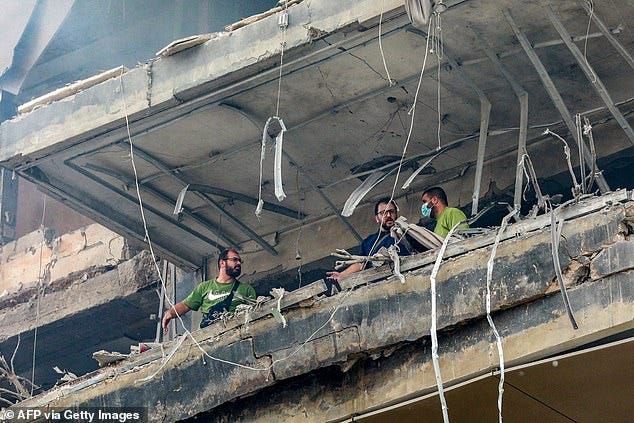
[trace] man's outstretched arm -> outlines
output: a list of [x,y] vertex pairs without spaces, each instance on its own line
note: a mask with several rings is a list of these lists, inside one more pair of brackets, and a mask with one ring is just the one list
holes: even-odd
[[162,326],[164,330],[167,330],[168,325],[170,321],[178,316],[182,316],[191,310],[184,302],[179,302],[173,307],[165,312],[162,321]]

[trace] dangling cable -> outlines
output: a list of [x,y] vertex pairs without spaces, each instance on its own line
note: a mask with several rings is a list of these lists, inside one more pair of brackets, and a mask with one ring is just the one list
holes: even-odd
[[381,12],[380,15],[378,29],[378,40],[379,48],[383,63],[384,68],[386,72],[386,76],[390,86],[394,86],[396,82],[392,80],[388,69],[382,45],[382,23],[384,10],[385,0],[382,0]]
[[594,72],[587,59],[587,48],[589,32],[592,19],[594,12],[594,5],[593,0],[584,0],[588,6],[590,10],[587,27],[586,33],[584,41],[584,59],[586,63],[588,69],[589,69],[592,76],[592,84],[596,83],[597,78]]
[[275,116],[279,116],[279,112],[281,93],[281,88],[282,76],[284,52],[286,44],[285,38],[286,34],[286,30],[288,26],[288,2],[285,3],[285,8],[282,12],[279,17],[278,24],[282,31],[282,40],[280,44],[281,45],[280,62],[279,68],[278,85],[277,95],[276,110]]
[[431,19],[435,20],[435,30],[433,35],[435,47],[435,53],[437,57],[437,106],[438,118],[437,135],[438,145],[437,149],[441,150],[441,127],[442,123],[441,102],[441,62],[444,55],[444,49],[442,35],[442,20],[440,13],[434,12]]
[[[340,309],[353,291],[350,288],[341,298],[341,300],[336,304],[328,318],[324,323],[313,332],[291,352],[285,356],[274,360],[268,365],[261,367],[250,366],[213,356],[207,352],[187,328],[181,316],[176,312],[176,316],[180,322],[185,332],[183,337],[189,337],[195,346],[201,351],[202,355],[214,361],[237,367],[255,371],[270,371],[276,364],[289,359],[300,351],[324,328],[332,321],[335,315]],[[130,158],[134,175],[135,187],[146,241],[156,270],[163,289],[165,289],[165,281],[161,273],[149,233],[142,199],[140,193],[140,186],[138,173],[135,162],[134,155],[134,147],[131,136],[129,118],[125,97],[124,87],[122,78],[123,72],[119,78],[127,135],[127,140],[130,146]],[[172,353],[167,356],[161,364],[162,369],[180,346],[183,342],[179,341],[176,345]],[[165,297],[170,308],[174,307],[174,302],[169,297]],[[156,376],[158,372],[150,378],[144,378],[145,382]]]
[[35,323],[33,345],[31,378],[30,383],[31,384],[30,395],[33,396],[35,386],[34,382],[35,378],[36,354],[37,340],[39,322],[40,312],[40,301],[43,285],[44,276],[42,273],[42,268],[43,250],[45,243],[45,230],[44,226],[46,211],[47,198],[45,194],[43,194],[43,208],[40,229],[42,232],[42,241],[40,246],[39,263],[36,306],[36,319]]
[[[580,193],[581,187],[578,182],[575,174],[573,168],[571,160],[571,151],[568,144],[565,139],[560,136],[548,128],[543,132],[543,135],[551,135],[553,136],[564,144],[564,152],[567,163],[568,169],[572,179],[573,185],[573,196],[577,197]],[[583,166],[583,163],[580,165]]]

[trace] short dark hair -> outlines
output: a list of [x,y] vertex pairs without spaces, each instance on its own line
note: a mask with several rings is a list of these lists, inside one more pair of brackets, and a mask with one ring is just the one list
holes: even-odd
[[389,198],[390,197],[385,197],[380,199],[375,203],[374,210],[374,214],[377,215],[379,211],[379,205],[382,204],[388,204],[389,206],[390,202],[395,208],[398,212],[398,206],[394,200]]
[[423,192],[422,196],[427,195],[430,197],[436,197],[446,206],[448,205],[448,201],[447,196],[444,190],[440,187],[432,187],[427,189]]
[[231,247],[226,249],[225,249],[220,252],[218,257],[217,264],[218,269],[220,269],[220,261],[223,260],[227,260],[229,255],[229,252],[233,252],[237,254],[239,254],[239,253],[235,247]]

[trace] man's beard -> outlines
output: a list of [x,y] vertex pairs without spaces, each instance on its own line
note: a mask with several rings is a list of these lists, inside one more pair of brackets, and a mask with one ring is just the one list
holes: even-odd
[[241,267],[239,267],[237,266],[232,268],[227,266],[225,272],[226,270],[226,274],[231,277],[236,278],[241,275]]
[[387,226],[388,221],[385,221],[381,223],[381,225],[382,231],[386,232],[390,232],[391,228],[394,224],[394,222],[393,220],[389,220],[390,223],[391,221],[391,226]]

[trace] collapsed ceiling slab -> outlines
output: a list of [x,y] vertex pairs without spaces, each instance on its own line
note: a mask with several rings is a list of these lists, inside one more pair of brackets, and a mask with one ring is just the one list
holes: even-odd
[[[516,177],[515,164],[504,169],[490,167],[493,159],[516,148],[520,108],[508,75],[526,92],[528,100],[525,132],[530,150],[547,125],[564,135],[569,130],[552,101],[533,63],[519,46],[517,36],[506,10],[533,46],[570,113],[585,113],[594,121],[605,118],[624,126],[634,110],[631,71],[622,53],[632,50],[632,33],[617,28],[634,16],[634,7],[621,0],[616,8],[597,5],[593,14],[600,17],[621,50],[598,29],[587,32],[588,13],[574,1],[560,2],[555,10],[517,0],[495,2],[482,0],[450,1],[442,17],[443,57],[426,52],[427,33],[411,26],[401,1],[304,1],[289,8],[289,28],[281,31],[275,14],[231,32],[217,34],[207,43],[148,63],[101,84],[3,123],[0,127],[0,163],[16,171],[68,205],[138,242],[146,242],[146,229],[161,254],[188,268],[197,267],[219,247],[251,241],[271,257],[290,247],[275,245],[275,234],[336,215],[350,243],[359,238],[358,217],[345,219],[339,215],[348,196],[361,182],[356,170],[371,163],[385,163],[406,153],[402,181],[439,147],[453,146],[434,161],[430,172],[437,174],[464,167],[463,183],[474,187],[476,202],[482,194],[478,188],[482,174],[499,179],[502,171]],[[254,202],[258,197],[259,164],[263,123],[279,111],[287,127],[281,164],[286,200],[279,204],[273,194],[273,153],[267,150],[261,191],[267,208],[257,218]],[[585,56],[614,103],[606,106],[582,72],[584,67],[565,45],[552,22],[553,17],[582,45]],[[599,158],[632,147],[625,130],[622,136],[596,140]],[[395,190],[398,197],[434,182],[433,175],[416,178],[409,191]],[[414,116],[410,113],[424,57],[428,55]],[[566,168],[563,159],[559,165],[538,168],[540,176],[556,175]],[[492,105],[488,126],[481,123],[482,96]],[[394,172],[371,192],[392,192]],[[189,185],[180,215],[172,213],[180,191]],[[145,209],[145,223],[139,211],[136,179]],[[490,58],[492,53],[508,71],[506,76]],[[410,121],[414,118],[410,141],[405,151]],[[389,84],[383,58],[395,84]],[[489,133],[485,149],[482,138]]]

